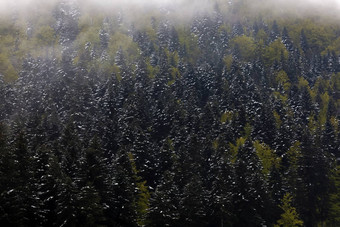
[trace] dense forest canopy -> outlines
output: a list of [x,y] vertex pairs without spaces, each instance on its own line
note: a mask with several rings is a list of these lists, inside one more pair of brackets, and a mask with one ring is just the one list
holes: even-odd
[[340,8],[337,1],[271,1],[267,0],[131,1],[127,4],[122,1],[20,0],[17,4],[0,0],[0,226],[290,226],[340,226],[340,220],[340,19],[337,13]]

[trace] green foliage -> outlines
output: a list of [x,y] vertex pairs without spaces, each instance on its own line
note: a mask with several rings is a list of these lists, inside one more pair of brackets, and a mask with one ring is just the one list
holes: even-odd
[[244,128],[244,136],[246,139],[250,139],[251,133],[253,129],[253,127],[249,124],[251,123],[247,123]]
[[254,147],[258,156],[261,161],[263,167],[262,172],[265,176],[268,176],[269,173],[272,168],[274,167],[277,169],[279,169],[281,160],[268,145],[265,144],[260,142],[261,141],[255,141],[253,144]]
[[[251,14],[255,4],[250,0],[236,0],[229,4],[222,0],[216,0],[213,13],[174,16],[176,10],[165,11],[150,7],[143,9],[137,4],[120,4],[100,10],[92,0],[74,6],[72,0],[59,4],[52,11],[36,9],[29,15],[9,14],[7,20],[0,15],[0,195],[0,226],[7,226],[192,226],[274,226],[303,226],[294,207],[298,210],[306,226],[315,226],[328,217],[327,224],[337,226],[339,221],[339,191],[331,188],[328,177],[339,149],[340,65],[338,61],[340,27],[334,24],[322,24],[316,19],[298,19],[297,15],[277,18],[278,27],[273,20],[277,12],[258,10],[259,14]],[[332,180],[338,188],[338,169]],[[279,30],[287,27],[282,37]],[[300,41],[302,28],[305,36]]]
[[179,28],[177,31],[180,44],[186,54],[185,58],[186,60],[187,61],[192,64],[195,64],[198,59],[198,56],[200,56],[200,51],[197,44],[197,37],[193,36],[189,30],[185,28]]
[[171,80],[168,81],[168,85],[170,86],[175,83],[176,79],[180,78],[181,76],[180,71],[177,69],[179,68],[173,67],[172,66],[170,70]]
[[93,49],[94,48],[99,47],[100,39],[99,40],[99,35],[100,27],[98,26],[90,26],[92,27],[87,27],[82,29],[81,33],[79,34],[77,39],[76,42],[79,46],[80,51],[82,51],[85,49],[84,47],[86,43],[91,43]]
[[287,73],[285,71],[281,70],[282,71],[279,71],[276,77],[276,81],[277,85],[278,86],[282,88],[284,92],[288,92],[291,86],[291,84],[288,77]]
[[219,147],[219,143],[218,139],[215,139],[212,144],[212,148],[215,150],[217,150]]
[[17,79],[18,77],[18,69],[20,69],[20,62],[17,55],[19,54],[16,48],[18,48],[18,44],[16,41],[18,32],[19,34],[20,32],[18,28],[17,28],[12,24],[6,21],[0,21],[0,74],[4,75],[4,80],[7,82],[13,81]]
[[255,55],[255,51],[256,47],[255,42],[253,38],[245,35],[241,36],[236,37],[230,41],[231,45],[231,47],[234,51],[234,52],[241,60],[246,61],[250,61],[254,59]]
[[83,12],[83,13],[79,19],[78,25],[80,30],[80,34],[85,33],[89,30],[93,29],[100,30],[97,28],[100,28],[103,22],[104,17],[103,13],[94,8],[92,9],[88,9],[88,11]]
[[304,88],[306,88],[308,91],[310,96],[313,97],[314,93],[313,95],[313,92],[310,87],[309,83],[305,78],[301,77],[299,77],[298,80],[298,85],[297,83],[298,88],[302,90]]
[[238,153],[240,149],[246,142],[246,138],[241,137],[237,139],[235,145],[231,143],[229,143],[230,159],[232,163],[235,163],[236,162]]
[[298,141],[292,144],[292,145],[289,149],[287,153],[290,165],[292,169],[297,170],[298,166],[298,162],[301,157],[301,143]]
[[334,116],[333,115],[330,119],[330,122],[334,129],[336,137],[337,136],[339,135],[339,120]]
[[36,46],[43,46],[50,47],[54,45],[57,39],[56,40],[56,35],[54,29],[49,26],[43,26],[39,28],[39,29],[36,33],[35,37],[36,41]]
[[315,50],[322,50],[326,48],[331,42],[335,37],[335,35],[332,28],[327,26],[321,26],[316,23],[312,21],[307,21],[303,28],[307,37],[310,47]]
[[232,120],[234,116],[234,113],[231,111],[227,111],[223,113],[222,112],[221,118],[220,120],[222,124],[225,124]]
[[142,181],[144,182],[139,182],[137,183],[138,193],[136,204],[137,218],[137,222],[139,226],[145,226],[148,222],[146,219],[150,205],[149,204],[150,196],[151,198],[148,188],[148,186],[146,186],[146,181]]
[[265,49],[264,55],[264,59],[267,65],[272,65],[276,60],[276,62],[280,62],[282,60],[286,60],[288,57],[288,52],[284,44],[283,44],[281,39],[278,39],[273,42],[267,47]]
[[315,119],[315,115],[313,112],[308,118],[308,128],[310,132],[314,134],[318,132],[315,130],[317,130],[319,125],[318,125],[316,120]]
[[276,127],[278,130],[281,126],[282,124],[282,121],[280,116],[274,109],[273,115],[275,119]]
[[159,72],[159,68],[158,66],[154,67],[150,64],[150,61],[147,61],[147,72],[148,76],[150,79],[155,78],[155,77],[158,73]]
[[336,39],[337,40],[332,41],[330,45],[322,52],[322,55],[326,55],[327,53],[332,52],[333,52],[334,50],[335,54],[339,55],[340,53],[340,37]]
[[293,20],[290,24],[289,22],[284,24],[287,28],[289,32],[290,37],[292,37],[294,43],[299,44],[300,42],[300,38],[301,30],[303,29],[307,39],[307,41],[312,50],[316,50],[321,51],[326,49],[333,42],[331,41],[335,39],[335,34],[334,34],[332,26],[328,26],[325,24],[312,19],[301,19],[294,21]]
[[331,82],[334,92],[340,93],[340,72],[336,74],[333,74],[331,78]]
[[[140,57],[140,51],[137,44],[133,41],[131,37],[119,31],[116,31],[110,38],[108,50],[108,52],[113,54],[115,55],[117,51],[121,48],[123,51],[126,57],[128,62],[130,62],[134,61]],[[113,55],[111,55],[111,59],[114,59]]]
[[267,39],[268,41],[268,34],[263,30],[265,29],[261,29],[257,32],[256,37],[256,39],[260,44],[262,40],[262,43],[266,41]]
[[0,73],[5,76],[4,77],[5,81],[13,81],[18,78],[18,73],[17,71],[12,64],[9,58],[9,56],[6,56],[5,53],[0,53]]
[[327,115],[328,105],[330,100],[330,96],[329,96],[328,92],[326,92],[322,94],[321,93],[320,97],[322,101],[321,106],[321,110],[318,117],[319,117],[319,123],[321,127],[322,125],[322,128],[325,124],[327,119]]
[[340,166],[337,166],[332,175],[332,180],[334,183],[334,191],[331,195],[330,193],[330,207],[329,216],[327,221],[327,225],[332,226],[339,226],[340,224]]
[[303,226],[303,221],[300,219],[295,207],[292,206],[292,196],[288,193],[286,194],[285,194],[282,200],[282,205],[279,206],[283,211],[282,215],[281,213],[281,218],[278,220],[276,225],[273,226],[278,227],[294,227]]
[[282,93],[278,91],[274,91],[273,93],[274,97],[275,97],[281,101],[282,103],[286,105],[288,100],[288,96],[285,94],[280,94]]
[[226,66],[227,70],[230,70],[232,65],[233,61],[232,55],[228,55],[226,56],[225,56],[223,60]]
[[132,170],[134,174],[134,180],[136,183],[136,198],[134,202],[133,201],[135,209],[135,210],[137,214],[137,222],[139,226],[145,226],[147,223],[147,216],[149,208],[149,203],[150,197],[151,197],[147,186],[146,185],[146,181],[142,181],[142,177],[138,176],[138,172],[135,161],[134,162],[134,157],[132,153],[128,153],[128,155],[131,165]]

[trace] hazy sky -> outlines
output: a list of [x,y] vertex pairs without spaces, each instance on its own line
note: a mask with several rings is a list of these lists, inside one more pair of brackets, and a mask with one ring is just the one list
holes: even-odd
[[[99,7],[99,6],[107,8],[109,7],[126,6],[133,5],[139,7],[157,7],[163,4],[169,5],[173,7],[173,8],[177,7],[183,10],[183,9],[190,10],[194,11],[198,9],[211,9],[213,4],[210,4],[215,0],[68,0],[71,1],[78,1],[82,5],[86,5],[85,2],[93,6],[93,4]],[[323,11],[322,12],[326,14],[330,11],[340,14],[340,0],[253,0],[249,3],[255,8],[261,8],[265,6],[274,7],[279,10],[290,9],[296,9],[301,10],[301,12],[307,11],[311,9],[319,12]],[[0,0],[0,14],[4,14],[11,8],[16,8],[18,7],[22,10],[27,10],[29,14],[30,7],[38,8],[47,5],[49,5],[56,1],[62,1],[60,0]],[[220,2],[227,4],[236,0],[217,0]]]
[[[150,5],[171,4],[181,4],[184,2],[188,3],[188,2],[193,4],[196,2],[202,2],[202,0],[89,0],[96,3],[99,5],[122,4],[131,4]],[[331,5],[340,5],[340,0],[272,0],[272,2],[284,2],[288,5],[292,5],[299,4],[303,3],[307,5],[313,4],[314,5],[324,6]],[[17,6],[19,5],[26,6],[30,4],[37,4],[40,2],[48,2],[52,0],[0,0],[0,5],[3,7],[15,5]],[[211,0],[203,0],[203,2],[211,2]],[[227,2],[231,1],[232,2],[234,0],[224,0]],[[258,2],[254,0],[253,2]],[[75,1],[73,0],[68,0],[71,1]],[[78,1],[82,2],[81,0]],[[261,0],[258,1],[261,2]]]

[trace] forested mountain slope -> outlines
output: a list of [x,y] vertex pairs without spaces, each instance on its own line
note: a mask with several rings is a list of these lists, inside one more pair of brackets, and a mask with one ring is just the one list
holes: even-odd
[[229,1],[217,0],[199,4],[189,10],[168,5],[154,7],[135,4],[101,7],[91,1],[54,1],[27,6],[30,12],[15,8],[1,13],[0,24],[0,226],[340,226],[340,173],[336,163],[340,158],[340,29],[339,20],[331,12],[325,16],[312,11],[300,16],[300,11],[263,8],[255,8],[251,2],[262,4],[268,1],[233,0]]

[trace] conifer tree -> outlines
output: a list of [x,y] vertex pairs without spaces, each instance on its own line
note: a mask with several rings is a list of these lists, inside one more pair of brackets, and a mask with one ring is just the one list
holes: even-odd
[[273,226],[278,227],[294,227],[303,226],[303,221],[301,220],[300,219],[295,207],[292,206],[292,196],[288,193],[286,194],[285,194],[282,200],[282,205],[279,206],[283,211],[282,215],[281,213],[281,218],[278,220],[276,225]]

